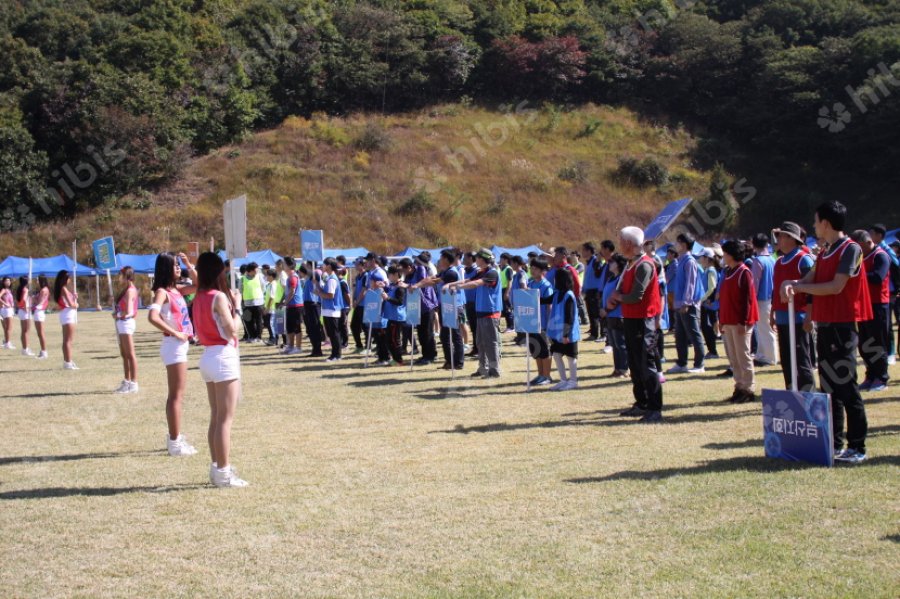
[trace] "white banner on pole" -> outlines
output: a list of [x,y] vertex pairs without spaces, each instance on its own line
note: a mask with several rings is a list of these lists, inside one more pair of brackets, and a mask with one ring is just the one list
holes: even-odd
[[[246,225],[247,221],[247,198],[245,194],[237,198],[226,201],[223,206],[226,253],[229,261],[247,257]],[[237,288],[236,269],[230,268],[231,288]]]

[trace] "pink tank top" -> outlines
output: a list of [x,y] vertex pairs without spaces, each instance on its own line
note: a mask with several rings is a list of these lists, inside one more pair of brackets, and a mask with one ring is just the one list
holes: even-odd
[[222,292],[215,290],[197,291],[193,304],[194,326],[201,345],[206,346],[229,345],[237,345],[237,338],[228,339],[216,321],[213,306],[214,298]]
[[49,304],[49,290],[46,288],[42,288],[38,294],[38,298],[33,310],[46,310]]
[[129,307],[128,302],[128,290],[136,289],[133,283],[129,283],[126,291],[122,296],[117,305],[117,309],[120,315],[124,316],[130,314],[132,319],[137,314],[138,306],[138,298],[136,292],[133,297]]
[[180,332],[185,333],[189,336],[193,336],[194,330],[186,303],[182,294],[176,289],[165,289],[167,295],[169,315],[168,321],[171,326]]
[[14,307],[14,298],[12,293],[9,289],[5,289],[0,290],[0,304],[4,307]]

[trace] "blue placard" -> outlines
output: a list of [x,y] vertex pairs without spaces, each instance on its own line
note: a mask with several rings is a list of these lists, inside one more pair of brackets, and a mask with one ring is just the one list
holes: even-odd
[[670,202],[645,229],[644,234],[645,240],[654,240],[661,236],[665,231],[680,215],[685,210],[692,200],[690,197]]
[[301,255],[305,261],[310,261],[319,263],[324,261],[324,234],[322,230],[303,230],[300,232],[301,242]]
[[441,304],[442,326],[452,329],[457,329],[459,325],[457,309],[456,294],[461,292],[452,293],[444,289],[441,292]]
[[413,326],[419,326],[421,323],[421,304],[422,292],[418,289],[413,289],[409,288],[406,298],[406,324]]
[[382,319],[382,307],[383,299],[381,290],[368,290],[364,297],[364,307],[363,320],[364,324],[368,324],[379,323]]
[[286,313],[284,309],[277,309],[272,315],[272,324],[273,334],[277,337],[286,334],[285,326],[286,320]]
[[512,292],[512,301],[514,308],[514,321],[516,333],[540,334],[541,330],[540,311],[540,303],[539,290],[535,289],[514,289]]
[[833,467],[833,440],[831,402],[829,394],[765,389],[762,395],[765,456],[793,461],[801,461]]
[[113,237],[106,237],[95,241],[92,244],[96,268],[104,270],[114,270],[117,266]]

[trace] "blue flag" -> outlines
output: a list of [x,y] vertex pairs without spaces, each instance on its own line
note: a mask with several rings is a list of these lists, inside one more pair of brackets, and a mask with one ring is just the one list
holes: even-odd
[[94,241],[92,245],[96,268],[104,270],[110,270],[115,269],[117,265],[113,239],[111,236]]
[[422,292],[418,289],[408,289],[406,300],[406,324],[414,326],[419,326],[421,323],[421,304]]
[[305,261],[310,261],[319,263],[324,261],[324,234],[322,230],[303,230],[300,232],[301,242],[301,255]]
[[383,302],[381,290],[368,290],[364,297],[364,309],[363,320],[364,324],[379,323],[382,319],[382,304]]
[[514,289],[512,292],[512,302],[514,306],[514,320],[516,332],[534,334],[540,334],[541,330],[540,311],[540,303],[539,290],[535,289]]
[[444,289],[441,293],[441,311],[443,323],[443,326],[452,329],[457,329],[459,325],[457,315],[457,304],[455,294]]
[[680,215],[688,206],[692,200],[690,197],[670,202],[645,229],[644,234],[645,240],[654,240],[661,236],[666,230]]

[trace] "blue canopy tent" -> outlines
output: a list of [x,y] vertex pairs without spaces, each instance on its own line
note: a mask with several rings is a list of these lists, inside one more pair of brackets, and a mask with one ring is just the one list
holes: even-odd
[[502,253],[507,253],[513,256],[520,256],[526,259],[529,253],[534,252],[540,255],[546,255],[546,252],[540,247],[536,245],[532,245],[518,248],[512,248],[495,245],[490,249],[497,261]]
[[142,274],[153,274],[155,270],[155,264],[158,254],[134,255],[132,254],[116,253],[117,267],[120,269],[129,266],[133,268],[135,273]]
[[450,246],[433,249],[426,249],[422,248],[408,247],[402,252],[396,255],[402,257],[414,257],[426,251],[430,252],[432,259],[432,261],[436,261],[442,250],[450,248],[448,247]]
[[344,256],[347,260],[348,264],[357,258],[365,257],[368,253],[370,251],[363,247],[353,247],[355,248],[333,249],[326,248],[324,253],[326,258],[330,257],[335,258],[338,256]]
[[[236,259],[233,262],[233,266],[237,267],[252,262],[256,262],[259,266],[266,265],[274,267],[276,262],[282,258],[281,256],[270,250],[260,250],[262,251],[248,252],[248,253],[246,258]],[[227,255],[224,250],[220,250],[218,254],[223,260],[227,260]]]
[[[95,270],[82,264],[76,264],[68,255],[60,255],[48,258],[37,258],[31,260],[31,270],[32,276],[46,276],[53,277],[61,270],[73,272],[78,276],[93,276],[97,274]],[[29,272],[29,258],[9,256],[0,265],[0,276],[16,277],[21,276],[27,276]]]

